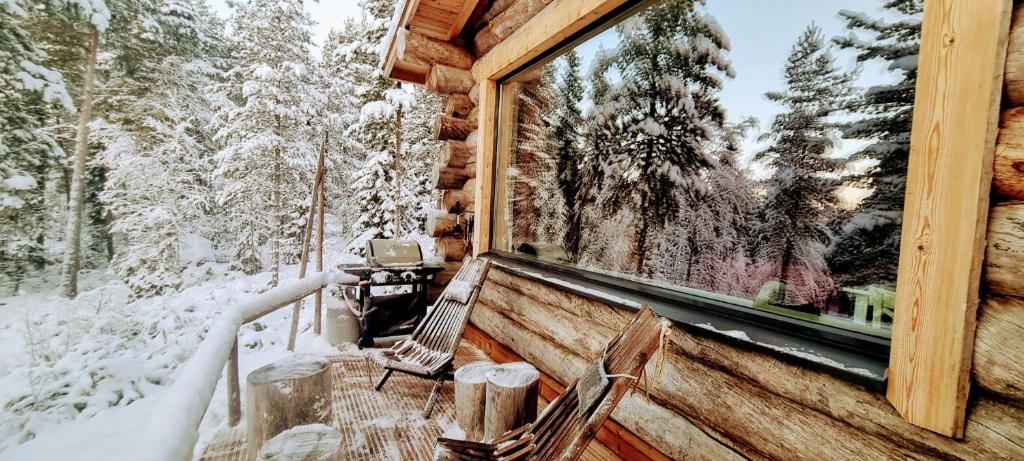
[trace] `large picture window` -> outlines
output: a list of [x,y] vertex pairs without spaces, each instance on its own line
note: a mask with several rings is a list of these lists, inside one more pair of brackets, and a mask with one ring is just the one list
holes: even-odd
[[795,0],[783,3],[754,0],[657,0],[499,83],[495,203],[492,248],[735,305],[888,338],[892,320],[920,34],[922,0]]

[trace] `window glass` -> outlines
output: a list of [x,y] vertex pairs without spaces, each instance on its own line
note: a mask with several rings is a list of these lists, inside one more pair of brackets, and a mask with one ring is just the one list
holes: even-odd
[[922,8],[921,0],[790,0],[782,3],[757,0],[658,0],[574,46],[502,82],[499,99],[496,203],[493,248],[756,309],[886,337],[892,321]]

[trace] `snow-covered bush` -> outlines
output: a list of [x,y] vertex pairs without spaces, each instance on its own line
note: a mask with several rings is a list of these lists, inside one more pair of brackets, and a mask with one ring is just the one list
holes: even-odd
[[[27,313],[18,329],[22,332],[26,359],[24,365],[16,366],[0,379],[0,451],[32,439],[38,434],[59,423],[88,419],[109,408],[122,407],[159,392],[161,388],[173,382],[176,369],[189,358],[200,343],[214,317],[225,306],[265,289],[271,275],[266,273],[244,278],[208,265],[207,269],[221,276],[203,285],[187,288],[176,294],[132,301],[132,291],[122,281],[112,281],[94,290],[83,292],[72,302],[49,297],[41,306],[24,309]],[[261,341],[251,341],[250,347],[261,347]],[[284,330],[274,328],[278,335]]]

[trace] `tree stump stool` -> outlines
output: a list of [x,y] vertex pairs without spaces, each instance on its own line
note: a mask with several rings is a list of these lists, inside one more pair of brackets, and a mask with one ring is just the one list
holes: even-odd
[[484,433],[484,440],[493,440],[510,430],[534,421],[537,415],[537,400],[539,373],[532,365],[524,362],[514,362],[495,366],[487,376]]
[[260,450],[258,456],[258,461],[331,461],[337,459],[341,441],[340,432],[335,428],[321,424],[312,424],[294,427],[278,434],[266,442]]
[[467,364],[459,368],[454,375],[454,391],[456,422],[466,435],[466,440],[479,441],[483,438],[485,417],[487,377],[497,365],[488,361],[481,361]]
[[265,442],[286,430],[301,425],[316,423],[329,424],[332,419],[330,362],[323,357],[301,354],[293,354],[256,370],[249,374],[246,381],[247,460],[255,460]]

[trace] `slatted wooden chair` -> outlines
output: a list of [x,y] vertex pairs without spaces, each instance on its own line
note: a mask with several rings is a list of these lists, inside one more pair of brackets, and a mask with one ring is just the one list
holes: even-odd
[[[574,460],[579,458],[617,404],[639,376],[648,360],[658,348],[668,324],[645,305],[624,329],[620,335],[609,343],[603,356],[561,394],[549,404],[535,422],[509,432],[494,441],[478,442],[441,438],[437,439],[436,460]],[[594,372],[600,362],[604,363],[605,374],[609,379],[604,386],[594,386]],[[577,390],[581,387],[599,392],[589,399],[578,395]],[[581,400],[585,402],[586,408],[581,408]]]
[[[422,378],[436,380],[423,414],[425,418],[429,418],[444,381],[451,378],[454,357],[491,263],[488,259],[467,257],[461,268],[424,319],[407,340],[402,341],[371,356],[374,361],[386,370],[374,388],[379,391],[395,370]],[[465,302],[452,298],[469,298]]]

